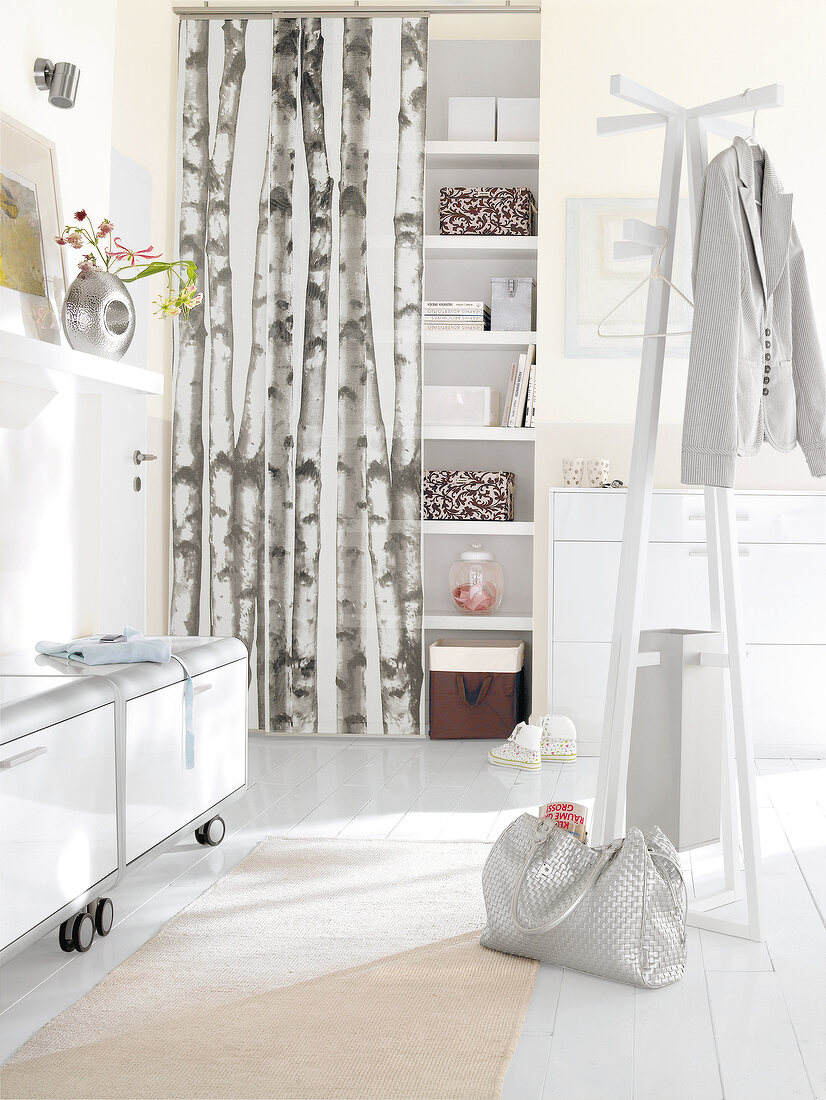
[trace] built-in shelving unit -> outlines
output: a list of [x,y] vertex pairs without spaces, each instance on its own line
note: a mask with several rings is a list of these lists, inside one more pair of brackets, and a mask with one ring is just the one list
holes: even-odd
[[437,440],[501,442],[517,442],[532,443],[535,438],[535,429],[531,428],[483,427],[427,425],[423,431],[425,440]]
[[505,169],[510,170],[517,168],[537,169],[539,158],[539,142],[460,141],[434,140],[426,142],[426,155],[429,166],[441,168],[460,169],[479,166],[490,169]]
[[441,613],[425,613],[424,618],[424,630],[441,631],[466,631],[532,632],[533,623],[531,615],[504,615],[500,614],[471,616],[455,612],[445,611]]
[[122,392],[159,395],[163,393],[163,374],[77,351],[65,346],[47,343],[27,336],[0,331],[0,382],[57,392],[69,392],[87,394],[110,392]]
[[424,252],[426,260],[457,259],[477,260],[484,259],[514,259],[529,258],[536,254],[538,238],[534,236],[517,237],[451,236],[427,235],[424,242]]
[[518,331],[440,331],[424,330],[424,347],[428,348],[449,350],[524,349],[528,343],[536,343],[536,332]]
[[[425,645],[441,637],[521,637],[526,641],[528,698],[532,641],[535,428],[423,426],[425,469],[505,470],[515,472],[515,520],[510,522],[437,520],[423,522],[425,613]],[[539,237],[443,236],[439,234],[439,189],[444,186],[528,186],[538,199],[539,142],[446,141],[447,95],[538,96],[538,43],[507,43],[476,42],[432,42],[429,63],[428,139],[426,143],[425,300],[490,300],[490,277],[536,276]],[[424,384],[482,385],[498,389],[502,407],[512,363],[529,343],[538,344],[533,331],[424,331]],[[504,599],[497,613],[471,616],[452,608],[448,584],[449,565],[474,542],[481,542],[502,565],[505,578]],[[464,90],[458,74],[474,70],[488,74],[487,83],[476,80]],[[542,386],[542,350],[538,351],[539,385]]]
[[423,522],[423,530],[426,535],[455,535],[481,537],[532,537],[534,533],[534,522],[526,521],[520,522],[440,520],[428,520]]

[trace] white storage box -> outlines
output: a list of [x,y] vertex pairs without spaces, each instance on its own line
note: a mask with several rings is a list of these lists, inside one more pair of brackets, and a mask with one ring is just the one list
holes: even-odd
[[500,97],[497,102],[497,140],[523,142],[539,140],[539,122],[540,100],[536,98],[504,98]]
[[491,277],[491,331],[532,331],[535,327],[536,305],[536,283],[531,277]]
[[493,141],[496,137],[496,97],[448,97],[448,141]]
[[425,425],[438,426],[489,426],[498,425],[500,420],[499,401],[499,392],[489,387],[435,386],[424,385],[423,390],[423,421]]
[[483,639],[471,641],[448,639],[440,639],[430,644],[430,671],[498,673],[515,673],[521,671],[524,665],[525,642],[517,640]]
[[35,673],[28,676],[0,676],[0,838],[0,953],[4,958],[50,930],[117,881],[118,868],[115,766],[115,705],[111,685],[96,677],[66,679],[55,676],[40,677]]

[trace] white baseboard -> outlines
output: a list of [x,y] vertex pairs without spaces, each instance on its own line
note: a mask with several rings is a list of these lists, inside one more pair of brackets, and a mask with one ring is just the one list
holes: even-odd
[[[826,745],[770,743],[755,743],[755,757],[763,759],[819,759],[826,758]],[[578,755],[582,757],[598,757],[600,753],[600,742],[592,741],[579,741],[577,747]]]

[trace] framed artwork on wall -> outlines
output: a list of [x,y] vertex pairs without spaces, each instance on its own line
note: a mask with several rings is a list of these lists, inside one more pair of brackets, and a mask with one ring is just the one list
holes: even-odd
[[61,344],[61,314],[67,282],[63,251],[54,241],[63,227],[55,144],[0,112],[0,329],[55,344]]
[[[656,225],[656,199],[575,198],[566,200],[566,302],[565,355],[569,358],[639,358],[643,340],[624,338],[614,340],[597,335],[597,325],[650,271],[651,259],[615,260],[613,250],[614,241],[623,240],[623,220],[633,217]],[[680,204],[672,281],[691,298],[691,243],[687,204]],[[642,292],[633,297],[610,321],[606,329],[619,334],[642,331],[647,294]],[[673,293],[670,302],[669,328],[687,331],[691,326],[691,308]],[[689,336],[669,338],[665,349],[669,358],[688,358]]]

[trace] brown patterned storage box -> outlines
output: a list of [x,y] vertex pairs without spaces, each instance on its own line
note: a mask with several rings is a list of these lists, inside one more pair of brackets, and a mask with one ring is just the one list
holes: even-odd
[[536,206],[532,192],[526,187],[442,187],[440,191],[440,234],[445,235],[475,235],[520,236],[534,235],[536,229],[535,222]]
[[513,472],[495,471],[467,471],[429,470],[424,472],[423,497],[423,518],[431,520],[467,520],[512,521],[514,517],[514,498],[515,476]]
[[524,707],[523,690],[524,642],[518,641],[464,639],[460,641],[438,640],[429,646],[429,731],[431,739],[508,738],[514,727],[523,717]]

